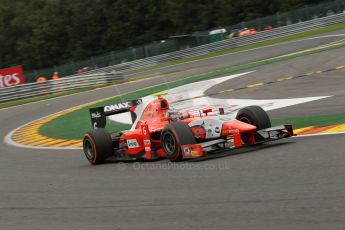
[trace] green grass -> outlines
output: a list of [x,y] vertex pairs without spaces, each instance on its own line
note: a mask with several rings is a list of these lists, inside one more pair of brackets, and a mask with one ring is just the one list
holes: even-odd
[[[48,123],[43,125],[39,130],[40,133],[48,137],[66,139],[80,139],[87,130],[91,129],[91,124],[88,109],[94,107],[105,105],[142,97],[161,91],[165,88],[167,88],[165,84],[160,84],[149,88],[132,92],[122,96],[118,96],[108,100],[96,103],[57,118]],[[341,47],[344,47],[345,45],[335,45],[332,47],[322,48],[322,49],[305,52],[282,57],[272,58],[269,59],[251,63],[222,69],[195,76],[188,77],[174,82],[170,82],[168,89],[198,81],[222,76],[240,71],[249,70],[256,67],[290,59],[311,54]],[[111,123],[106,127],[110,130],[117,130],[128,129],[129,125],[115,124]]]
[[300,128],[311,126],[325,126],[330,125],[341,124],[345,123],[345,114],[337,114],[333,115],[325,115],[315,116],[295,117],[283,119],[276,119],[272,121],[272,125],[287,124],[292,124],[295,129]]
[[279,43],[305,38],[326,33],[333,32],[338,30],[345,29],[345,23],[341,23],[322,28],[304,32],[296,34],[270,40],[241,47],[233,48],[228,49],[207,54],[203,55],[180,59],[164,63],[154,66],[126,72],[126,75],[143,72],[145,71],[152,70],[168,66],[194,61],[205,59],[222,55],[229,54],[233,53],[247,50],[272,45]]

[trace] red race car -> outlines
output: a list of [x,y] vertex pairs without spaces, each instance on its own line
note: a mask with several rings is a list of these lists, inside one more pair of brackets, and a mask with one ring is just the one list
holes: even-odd
[[[128,102],[89,109],[92,123],[94,129],[86,133],[83,139],[83,148],[86,157],[91,164],[98,164],[102,163],[111,157],[120,161],[128,160],[168,158],[171,161],[177,161],[190,158],[198,158],[210,154],[243,147],[289,137],[293,136],[293,130],[291,125],[282,125],[275,127],[271,127],[271,122],[266,112],[260,106],[250,106],[240,109],[237,113],[236,118],[231,118],[228,114],[224,114],[224,109],[220,108],[215,114],[211,109],[206,109],[200,110],[198,117],[187,112],[181,112],[171,109],[167,100],[160,94],[159,96],[148,103],[143,103],[141,99],[129,101]],[[106,124],[106,117],[112,115],[130,111],[133,123],[131,129],[125,131],[109,133],[105,128]]]

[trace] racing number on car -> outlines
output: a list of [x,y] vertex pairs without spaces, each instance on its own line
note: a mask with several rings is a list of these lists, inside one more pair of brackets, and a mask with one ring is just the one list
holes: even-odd
[[151,145],[150,138],[149,134],[148,125],[144,124],[146,125],[142,125],[143,140],[145,149],[146,157],[146,159],[150,159],[152,158],[151,151]]
[[148,131],[147,130],[147,126],[143,126],[142,128],[143,134],[145,137],[147,135]]

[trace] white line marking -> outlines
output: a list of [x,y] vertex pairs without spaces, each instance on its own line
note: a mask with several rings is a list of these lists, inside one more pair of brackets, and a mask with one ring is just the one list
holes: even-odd
[[[7,134],[4,138],[4,142],[9,145],[21,148],[32,149],[38,149],[55,150],[79,150],[83,148],[77,147],[73,147],[75,148],[69,147],[51,147],[33,146],[20,144],[12,140],[12,136],[15,131],[22,127],[22,126],[21,126]],[[22,125],[24,126],[26,125]]]
[[[32,146],[20,144],[12,140],[12,135],[18,130],[26,126],[31,124],[48,117],[53,116],[57,114],[62,113],[69,110],[73,108],[74,107],[67,109],[42,117],[26,123],[18,127],[10,132],[5,136],[3,140],[4,142],[5,143],[12,146],[25,148],[38,149],[61,149],[63,148],[46,147]],[[81,149],[79,148],[65,148],[66,150],[69,149]],[[70,140],[65,140],[68,141]],[[87,105],[86,103],[85,105]]]

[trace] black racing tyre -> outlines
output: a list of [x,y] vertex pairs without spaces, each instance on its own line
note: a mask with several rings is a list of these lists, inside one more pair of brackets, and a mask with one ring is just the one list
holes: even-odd
[[160,138],[162,147],[167,157],[170,161],[177,161],[182,160],[182,154],[181,145],[192,144],[196,144],[196,140],[194,135],[191,129],[188,125],[183,122],[172,122],[165,126],[163,130]]
[[269,117],[267,113],[259,106],[254,105],[252,106],[245,107],[241,109],[240,109],[236,117],[237,120],[247,123],[251,124],[257,127],[257,130],[265,129],[271,127],[271,122]]
[[109,157],[113,152],[113,146],[111,136],[107,130],[103,128],[99,128],[90,131],[85,134],[83,140],[83,147],[84,153],[89,162],[94,165],[104,163],[105,159]]

